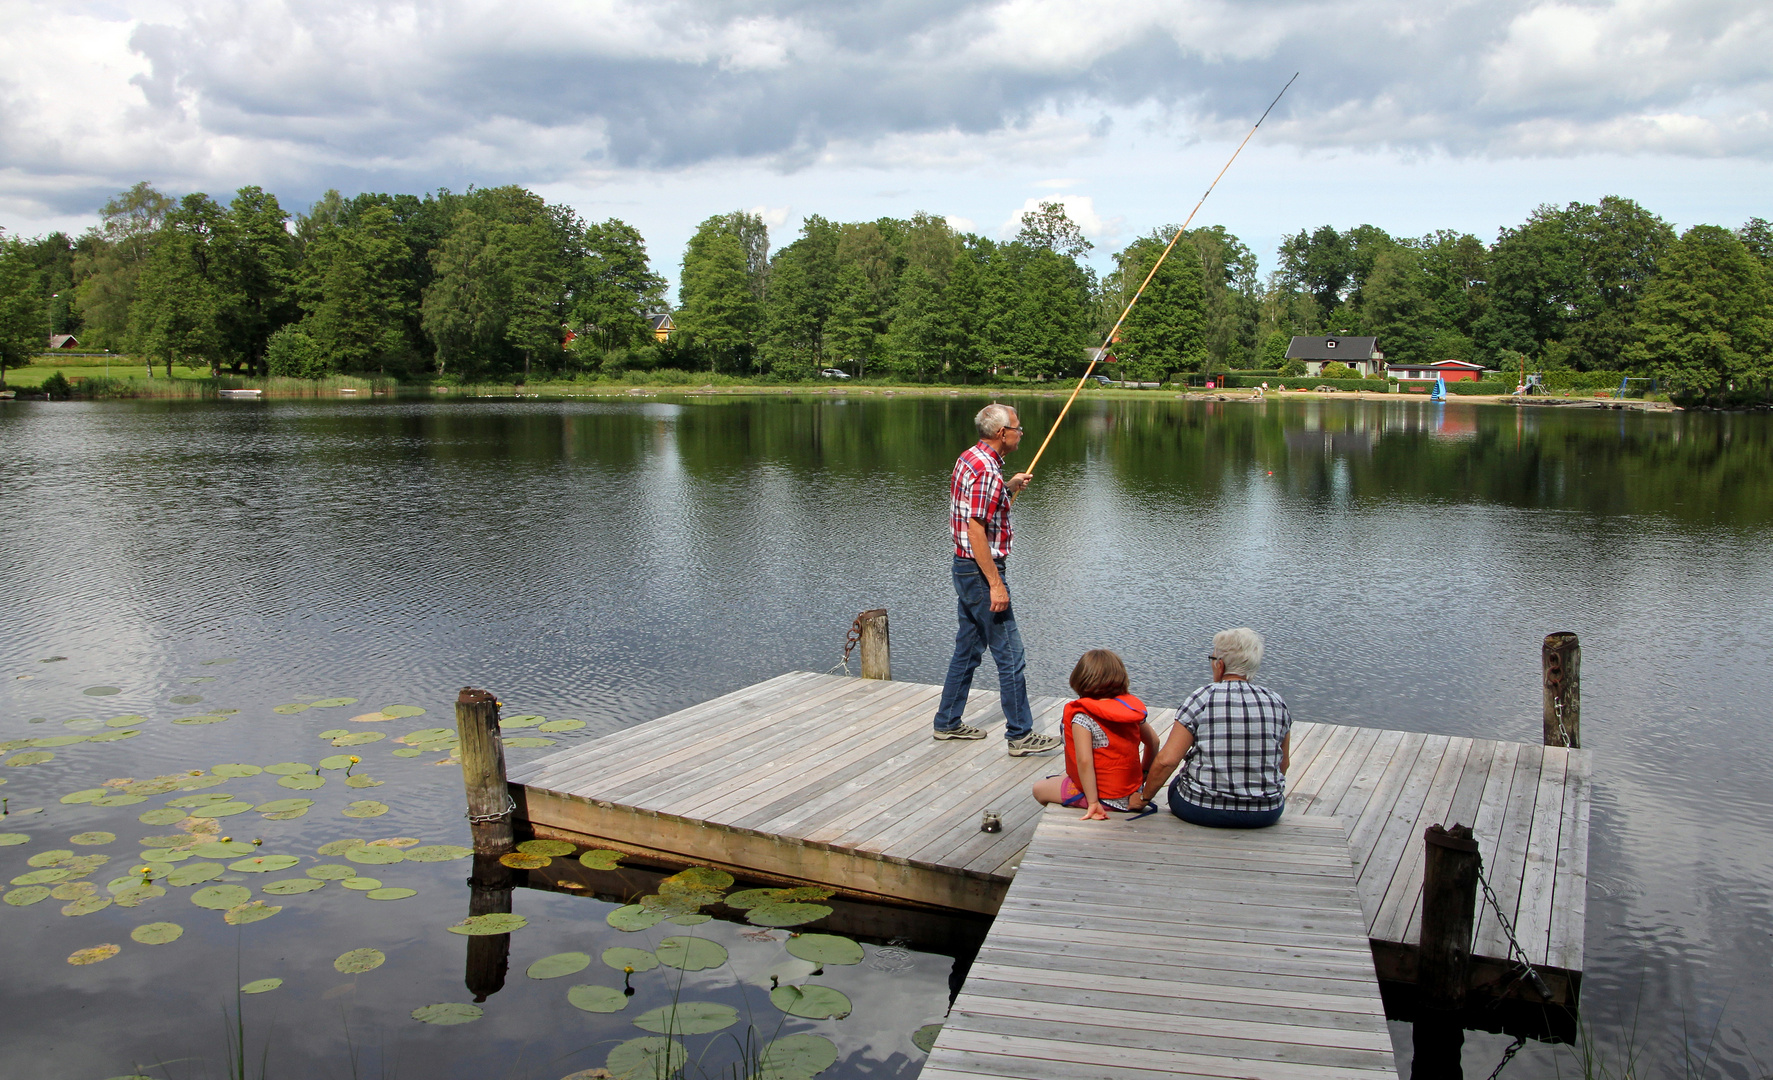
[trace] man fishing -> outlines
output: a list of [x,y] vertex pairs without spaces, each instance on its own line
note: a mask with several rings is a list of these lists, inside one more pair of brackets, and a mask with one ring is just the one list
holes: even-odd
[[1016,410],[994,402],[974,417],[979,441],[960,455],[951,477],[951,528],[954,547],[953,580],[958,600],[958,628],[954,650],[934,724],[935,740],[973,740],[985,738],[984,730],[961,723],[972,681],[984,649],[989,646],[997,667],[1009,755],[1020,756],[1050,752],[1062,744],[1061,738],[1033,732],[1033,718],[1026,687],[1024,648],[1014,617],[1006,575],[1006,561],[1011,549],[1010,501],[1032,479],[1029,473],[1017,473],[1006,481],[1002,473],[1005,455],[1018,449],[1023,432]]

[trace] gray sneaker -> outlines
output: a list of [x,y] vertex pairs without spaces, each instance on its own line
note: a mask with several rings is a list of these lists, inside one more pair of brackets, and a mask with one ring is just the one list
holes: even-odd
[[976,740],[985,738],[986,732],[978,728],[962,724],[950,729],[936,729],[932,737],[937,740]]
[[1031,732],[1019,739],[1007,741],[1009,756],[1026,756],[1050,752],[1062,746],[1064,740],[1055,736]]

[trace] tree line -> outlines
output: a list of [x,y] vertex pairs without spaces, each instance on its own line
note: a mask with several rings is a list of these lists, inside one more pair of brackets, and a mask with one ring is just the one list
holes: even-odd
[[[668,366],[783,382],[814,377],[824,368],[939,382],[1075,376],[1178,230],[1160,226],[1117,251],[1104,275],[1082,260],[1093,248],[1059,203],[1043,203],[1007,242],[959,231],[932,214],[850,223],[809,215],[792,240],[774,250],[761,217],[740,210],[704,220],[682,253],[675,310],[636,230],[616,218],[595,224],[518,186],[416,195],[328,195],[293,218],[270,193],[248,186],[224,203],[198,192],[173,201],[144,182],[112,199],[86,234],[5,240],[0,254],[0,361],[17,365],[51,333],[77,333],[86,345],[234,372],[315,377],[338,373],[469,380],[537,380]],[[1124,378],[1153,380],[1179,372],[1278,368],[1294,334],[1373,334],[1392,363],[1459,358],[1503,369],[1631,370],[1659,377],[1679,394],[1710,394],[1773,382],[1773,226],[1758,217],[1736,230],[1701,224],[1682,233],[1632,200],[1609,196],[1592,205],[1543,206],[1491,242],[1450,230],[1399,238],[1374,225],[1303,230],[1282,239],[1275,270],[1263,280],[1253,251],[1218,225],[1186,231],[1154,276],[1112,350]],[[677,332],[656,341],[647,316],[670,312]]]

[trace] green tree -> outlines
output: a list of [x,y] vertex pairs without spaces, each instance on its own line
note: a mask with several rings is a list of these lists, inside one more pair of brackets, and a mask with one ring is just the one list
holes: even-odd
[[136,297],[130,308],[129,336],[150,362],[162,360],[169,378],[174,361],[207,364],[215,375],[233,356],[225,317],[236,305],[227,264],[226,235],[228,228],[226,210],[203,192],[186,195],[168,215],[136,282]]
[[989,257],[983,245],[968,245],[961,248],[955,256],[944,293],[944,306],[949,329],[944,369],[951,377],[957,377],[964,383],[984,377],[989,370],[989,359],[983,346],[982,329],[985,323],[984,276],[981,260]]
[[707,358],[710,371],[747,369],[756,334],[760,326],[762,310],[752,290],[747,268],[747,254],[738,237],[718,230],[696,242],[685,255],[680,290],[684,300],[676,321],[684,336]]
[[854,363],[857,377],[865,374],[867,365],[880,356],[879,314],[874,301],[875,294],[861,266],[854,261],[842,266],[837,279],[834,302],[824,330],[827,357],[842,364]]
[[1437,313],[1429,294],[1429,282],[1420,252],[1410,247],[1395,246],[1379,255],[1362,291],[1361,331],[1376,337],[1378,346],[1391,363],[1417,362],[1444,359],[1430,354],[1437,327]]
[[138,280],[167,214],[174,208],[175,203],[144,181],[108,201],[101,210],[101,224],[81,239],[75,259],[76,305],[91,344],[118,349],[129,348],[130,309],[136,296]]
[[[391,360],[398,363],[410,347],[406,328],[413,306],[405,281],[409,251],[390,206],[372,205],[344,220],[316,226],[310,238],[298,288],[301,305],[308,315],[302,326],[303,337],[312,342],[327,368],[354,372],[385,371]],[[314,365],[305,359],[301,362],[311,371]]]
[[274,196],[254,186],[242,187],[231,202],[219,236],[219,254],[231,309],[224,313],[225,349],[236,364],[262,370],[267,342],[272,333],[298,316],[293,286],[297,259],[294,242],[286,227],[288,217]]
[[1773,266],[1773,224],[1762,218],[1757,217],[1749,219],[1736,233],[1751,253],[1766,266]]
[[1439,230],[1423,237],[1413,245],[1421,254],[1425,291],[1434,308],[1434,320],[1438,328],[1450,328],[1469,338],[1488,306],[1489,252],[1480,239],[1470,234]]
[[793,377],[808,377],[825,362],[824,330],[834,302],[839,263],[837,257],[841,227],[815,214],[804,220],[800,237],[777,252],[772,260],[766,293],[764,358],[770,370]]
[[1695,226],[1668,249],[1659,275],[1651,282],[1636,311],[1635,340],[1626,355],[1633,364],[1650,368],[1675,396],[1721,399],[1733,382],[1753,382],[1765,387],[1773,377],[1773,284],[1766,269],[1738,237],[1718,226]]
[[[1123,325],[1120,343],[1111,350],[1122,361],[1124,379],[1146,381],[1163,378],[1173,372],[1202,370],[1209,357],[1207,349],[1208,320],[1199,249],[1192,244],[1179,242],[1159,267]],[[1163,242],[1153,235],[1134,242],[1116,256],[1123,279],[1142,281],[1163,251]]]
[[32,356],[46,348],[49,331],[49,318],[42,292],[42,275],[33,265],[29,254],[19,242],[0,238],[0,390],[5,388],[5,369],[29,364]]
[[986,317],[985,352],[993,367],[1000,371],[1010,369],[1029,379],[1068,375],[1082,365],[1093,312],[1090,281],[1070,256],[1016,242],[992,248],[982,291]]
[[643,238],[637,229],[613,217],[605,222],[585,226],[583,238],[584,255],[568,273],[571,284],[571,321],[594,338],[601,351],[630,347],[648,340],[647,313],[664,309],[665,279],[652,272]]
[[885,340],[885,352],[892,370],[901,377],[921,381],[941,371],[953,353],[948,312],[941,287],[931,275],[920,266],[913,265],[906,269],[899,283],[896,303]]
[[313,379],[324,378],[336,369],[317,342],[298,325],[290,325],[281,328],[272,334],[267,344],[266,363],[268,375],[278,377]]
[[436,349],[438,374],[453,369],[467,377],[520,366],[527,379],[537,357],[548,367],[558,363],[562,353],[565,294],[566,246],[582,227],[565,208],[547,206],[539,196],[517,186],[475,190],[462,197],[449,222],[449,231],[431,257],[434,277],[423,293],[421,320]]
[[[868,303],[874,311],[883,313],[891,309],[895,281],[900,269],[900,258],[886,229],[878,222],[847,223],[841,226],[836,255],[840,274],[843,266],[854,265],[861,271],[869,289]],[[875,326],[877,333],[885,327]]]
[[1084,236],[1080,227],[1070,220],[1062,202],[1042,201],[1036,210],[1024,212],[1021,216],[1021,227],[1015,241],[1031,249],[1048,251],[1074,259],[1088,254],[1095,246]]
[[1279,369],[1286,361],[1286,355],[1292,336],[1279,330],[1270,333],[1264,340],[1259,358],[1259,367],[1266,369]]

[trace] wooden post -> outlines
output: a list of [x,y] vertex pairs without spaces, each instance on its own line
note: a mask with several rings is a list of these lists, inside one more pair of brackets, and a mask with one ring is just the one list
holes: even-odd
[[1546,636],[1542,647],[1543,695],[1543,745],[1575,748],[1580,748],[1580,647],[1577,634],[1569,632],[1558,632]]
[[[467,939],[465,984],[477,1004],[504,987],[509,963],[510,933],[489,935],[470,935]],[[474,855],[472,875],[468,882],[470,889],[470,916],[498,913],[510,914],[512,910],[514,883],[512,872],[493,855]]]
[[467,799],[467,808],[475,854],[497,856],[510,852],[514,845],[513,817],[515,808],[509,793],[502,742],[499,732],[498,702],[491,693],[465,686],[460,692],[456,706],[459,747]]
[[1449,829],[1436,824],[1424,831],[1425,854],[1421,925],[1418,954],[1418,986],[1429,1009],[1455,1010],[1464,1004],[1468,983],[1481,861],[1479,847],[1470,828],[1456,824]]
[[883,608],[862,612],[857,619],[860,630],[860,676],[867,679],[891,680],[890,646],[887,610]]

